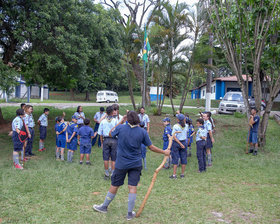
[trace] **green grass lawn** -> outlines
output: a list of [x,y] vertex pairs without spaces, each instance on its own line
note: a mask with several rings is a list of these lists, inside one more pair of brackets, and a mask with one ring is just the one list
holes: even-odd
[[[280,223],[280,177],[279,173],[280,155],[279,151],[280,137],[279,126],[274,120],[269,120],[266,150],[255,157],[244,153],[246,145],[246,118],[237,118],[233,116],[222,115],[215,115],[215,119],[217,128],[215,136],[216,142],[213,149],[213,167],[208,169],[206,173],[202,174],[197,173],[198,166],[195,154],[195,144],[193,144],[193,156],[188,161],[185,179],[172,180],[168,178],[171,174],[171,170],[161,170],[141,217],[131,221],[131,223],[242,223]],[[78,151],[74,157],[74,163],[60,162],[55,160],[54,153],[55,148],[54,119],[63,111],[51,108],[49,120],[50,119],[46,144],[47,152],[37,152],[38,144],[38,127],[36,127],[36,134],[34,146],[35,157],[26,163],[23,171],[15,170],[12,165],[12,143],[10,137],[5,133],[0,134],[0,171],[1,175],[0,188],[0,223],[125,223],[126,219],[128,190],[126,181],[124,186],[119,190],[118,194],[110,206],[108,214],[100,214],[92,210],[92,204],[97,203],[102,203],[109,187],[111,182],[103,180],[103,165],[101,149],[95,147],[91,156],[92,166],[78,165]],[[139,186],[135,210],[139,208],[150,183],[155,169],[161,163],[163,156],[147,151],[147,161],[148,171],[143,171]],[[151,139],[155,145],[161,147],[163,127],[161,123],[162,117],[151,116]],[[11,107],[2,108],[5,119],[11,121],[14,116],[15,108]],[[84,107],[85,116],[92,118],[98,107]],[[37,107],[34,112],[35,120],[41,114],[43,107]],[[66,117],[68,121],[75,109],[66,109]],[[198,110],[187,110],[194,121]],[[121,107],[121,114],[131,107]],[[164,108],[165,113],[171,113],[170,108]],[[174,125],[175,120],[171,118]]]

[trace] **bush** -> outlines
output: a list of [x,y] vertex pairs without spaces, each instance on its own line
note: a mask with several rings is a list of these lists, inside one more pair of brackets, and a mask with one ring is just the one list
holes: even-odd
[[246,117],[246,114],[241,113],[239,112],[235,112],[234,115],[235,118],[242,118]]

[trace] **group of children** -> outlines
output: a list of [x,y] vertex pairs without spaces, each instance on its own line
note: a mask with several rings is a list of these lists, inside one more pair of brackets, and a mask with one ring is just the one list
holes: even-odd
[[[119,114],[119,105],[113,104],[105,109],[100,106],[100,111],[96,113],[94,117],[95,124],[94,131],[90,126],[90,119],[86,118],[81,106],[78,107],[72,118],[71,122],[64,122],[65,112],[62,116],[56,117],[55,122],[56,146],[55,153],[56,159],[64,161],[64,155],[65,149],[68,149],[67,154],[67,161],[72,163],[74,153],[80,145],[80,158],[79,163],[83,164],[84,157],[86,157],[86,164],[90,165],[90,158],[91,150],[98,138],[98,147],[101,147],[103,151],[104,171],[104,178],[107,179],[113,174],[117,155],[117,147],[118,139],[110,136],[110,132],[119,124],[127,124],[126,117]],[[177,178],[177,169],[180,164],[182,169],[180,177],[183,178],[187,162],[187,157],[191,157],[191,148],[193,141],[193,135],[196,134],[197,156],[200,173],[206,171],[206,154],[208,159],[208,166],[212,166],[211,149],[214,143],[213,132],[213,122],[210,111],[203,113],[201,118],[196,120],[196,124],[198,129],[195,133],[192,121],[188,115],[184,115],[178,112],[176,116],[177,122],[171,129],[170,118],[166,117],[163,121],[164,126],[163,141],[163,150],[167,149],[170,137],[175,133],[171,151],[171,156],[163,168],[169,168],[173,163],[173,173],[170,178]],[[21,105],[22,109],[17,109],[17,116],[12,122],[14,149],[14,166],[18,169],[24,169],[19,162],[19,152],[24,152],[26,157],[22,156],[22,160],[26,160],[30,156],[35,155],[32,153],[35,123],[32,113],[34,108],[30,105]],[[44,142],[47,136],[47,132],[49,109],[45,108],[42,115],[39,117],[38,122],[40,134],[39,151],[45,151]],[[140,126],[149,133],[150,125],[150,121],[149,117],[145,112],[145,108],[141,107],[139,113]],[[143,144],[141,148],[141,154],[145,169],[147,169],[146,156],[146,148]],[[19,138],[23,133],[24,126],[27,138],[23,141]]]
[[168,161],[164,166],[164,168],[169,168],[170,164],[170,160],[173,165],[173,174],[169,177],[172,179],[177,179],[177,167],[181,164],[181,172],[180,177],[183,178],[186,176],[184,174],[187,162],[187,157],[191,157],[191,146],[193,142],[193,135],[197,134],[196,135],[197,156],[199,169],[198,170],[199,173],[206,171],[206,152],[207,154],[208,166],[212,166],[212,162],[211,151],[214,142],[213,133],[214,124],[210,112],[204,112],[199,119],[196,120],[197,131],[195,131],[191,120],[188,115],[184,115],[177,111],[176,119],[177,117],[177,122],[171,130],[170,118],[166,117],[163,121],[165,127],[163,135],[163,150],[167,149],[169,141],[169,139],[173,134],[173,139],[171,151],[171,157]]

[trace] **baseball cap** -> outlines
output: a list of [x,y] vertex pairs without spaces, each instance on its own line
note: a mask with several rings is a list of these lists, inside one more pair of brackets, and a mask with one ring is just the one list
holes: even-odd
[[76,115],[74,115],[73,114],[72,119],[78,119]]
[[104,107],[100,107],[100,111],[103,111],[101,112],[105,111]]
[[182,114],[178,114],[176,115],[177,119],[181,121],[185,119],[185,116]]
[[170,122],[170,118],[168,117],[167,117],[163,119],[163,122],[167,122],[165,121]]

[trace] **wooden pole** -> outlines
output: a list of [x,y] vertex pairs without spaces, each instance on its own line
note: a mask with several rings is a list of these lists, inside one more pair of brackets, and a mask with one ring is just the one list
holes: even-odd
[[[139,217],[143,210],[150,194],[151,192],[157,177],[157,175],[159,172],[163,167],[167,160],[168,157],[169,159],[169,156],[165,156],[162,162],[159,167],[155,170],[152,180],[147,192],[141,205],[140,206],[140,207],[136,215],[136,217]],[[172,145],[173,137],[174,139],[175,134],[176,134],[181,132],[175,132],[169,139],[169,144],[167,150],[171,150],[170,149]]]

